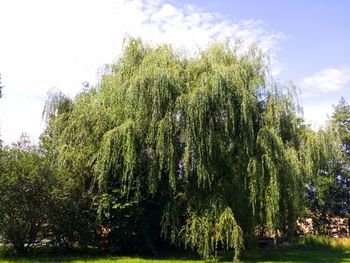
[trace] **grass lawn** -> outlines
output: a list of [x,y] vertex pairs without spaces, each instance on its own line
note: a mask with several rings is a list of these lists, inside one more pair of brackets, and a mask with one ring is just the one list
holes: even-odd
[[346,262],[350,263],[350,251],[328,248],[315,248],[306,246],[306,247],[293,248],[283,249],[273,249],[269,251],[264,251],[258,254],[246,255],[242,262],[273,262],[277,263],[288,262],[319,263],[331,263]]
[[[331,263],[350,262],[350,251],[328,248],[319,248],[305,246],[301,247],[285,248],[265,250],[250,252],[245,252],[240,262],[269,262],[278,263],[287,262],[318,263]],[[0,258],[0,263],[11,262],[24,262],[28,263],[37,262],[69,262],[80,263],[84,262],[99,263],[105,262],[110,263],[114,262],[117,263],[164,263],[168,262],[171,263],[193,263],[206,262],[201,260],[193,260],[177,258],[161,258],[157,259],[125,257],[115,257],[111,256],[107,257],[96,257],[54,256],[31,256],[33,257],[17,258]],[[219,262],[232,262],[232,259],[228,257],[219,259]]]
[[[297,262],[304,263],[350,263],[350,238],[332,239],[332,238],[317,236],[309,236],[299,240],[288,248],[262,249],[243,251],[240,262],[245,263],[251,262],[278,263],[293,263]],[[163,251],[161,256],[156,258],[152,258],[109,256],[88,256],[74,255],[55,254],[44,248],[43,250],[39,249],[34,250],[32,254],[25,257],[17,258],[2,256],[1,255],[6,255],[5,250],[0,249],[0,259],[0,263],[20,262],[29,263],[40,262],[44,263],[55,262],[65,262],[80,263],[84,262],[99,263],[113,263],[167,263],[197,263],[206,261],[197,259],[196,254],[187,252],[183,250],[175,250]],[[219,262],[232,262],[232,254],[225,253],[219,256]]]

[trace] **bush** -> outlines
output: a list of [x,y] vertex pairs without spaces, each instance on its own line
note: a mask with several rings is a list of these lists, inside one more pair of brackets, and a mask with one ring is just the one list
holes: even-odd
[[20,141],[11,148],[6,146],[1,153],[0,194],[0,234],[3,238],[5,243],[12,244],[17,253],[23,253],[35,244],[40,237],[39,233],[46,227],[50,198],[51,180],[50,169],[45,163],[44,159],[40,154],[38,148],[31,146],[29,141],[26,137],[22,137]]

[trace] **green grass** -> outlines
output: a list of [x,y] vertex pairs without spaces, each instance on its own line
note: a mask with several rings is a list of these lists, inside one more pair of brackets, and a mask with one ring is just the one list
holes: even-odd
[[[333,239],[322,237],[311,237],[300,239],[297,245],[286,248],[282,248],[259,250],[243,251],[240,262],[245,263],[251,262],[278,263],[339,263],[350,263],[350,239]],[[185,254],[175,251],[166,254],[166,256],[156,258],[125,257],[109,256],[71,256],[52,254],[41,251],[26,257],[16,258],[6,256],[0,257],[0,263],[10,263],[14,262],[33,263],[65,262],[80,263],[86,262],[97,263],[172,263],[198,263],[206,261],[194,259],[194,254]],[[227,254],[219,257],[219,262],[232,262],[232,255]]]
[[274,249],[267,251],[263,251],[259,253],[254,253],[250,255],[246,255],[242,261],[243,262],[264,262],[285,263],[289,262],[314,263],[335,263],[346,262],[350,263],[350,251],[326,248],[321,248],[309,247],[305,246],[305,247],[290,248],[284,249]]
[[[328,248],[320,248],[304,246],[303,247],[263,250],[257,251],[245,252],[241,261],[244,263],[252,262],[277,263],[288,262],[295,263],[293,262],[310,263],[342,263],[340,262],[350,263],[350,251]],[[21,258],[4,258],[0,259],[0,263],[20,262],[29,263],[40,262],[44,263],[55,262],[64,262],[81,263],[85,262],[98,263],[157,263],[194,263],[205,262],[201,260],[194,260],[165,258],[153,259],[130,257],[115,257],[111,256],[105,257],[92,257],[64,256],[63,255],[57,256],[40,256],[36,256]],[[221,258],[219,262],[232,262],[231,258]]]

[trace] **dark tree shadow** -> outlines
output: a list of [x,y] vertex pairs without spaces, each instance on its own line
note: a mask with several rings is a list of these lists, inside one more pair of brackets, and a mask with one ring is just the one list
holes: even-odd
[[[264,250],[254,251],[247,251],[243,254],[241,258],[242,262],[287,262],[310,263],[320,263],[322,262],[329,263],[350,262],[350,251],[328,248],[319,248],[304,246],[305,247],[284,248]],[[222,261],[227,261],[228,258],[223,258]]]

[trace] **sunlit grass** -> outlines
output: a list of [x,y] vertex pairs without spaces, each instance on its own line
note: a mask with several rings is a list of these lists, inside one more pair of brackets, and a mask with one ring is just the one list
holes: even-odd
[[302,238],[299,242],[299,244],[317,247],[328,247],[334,249],[339,249],[346,250],[350,251],[350,239],[349,237],[345,238],[346,237],[340,238],[331,238],[323,236],[309,236]]
[[331,246],[335,248],[339,248],[344,249],[350,251],[350,238],[341,238],[333,240],[332,239]]

